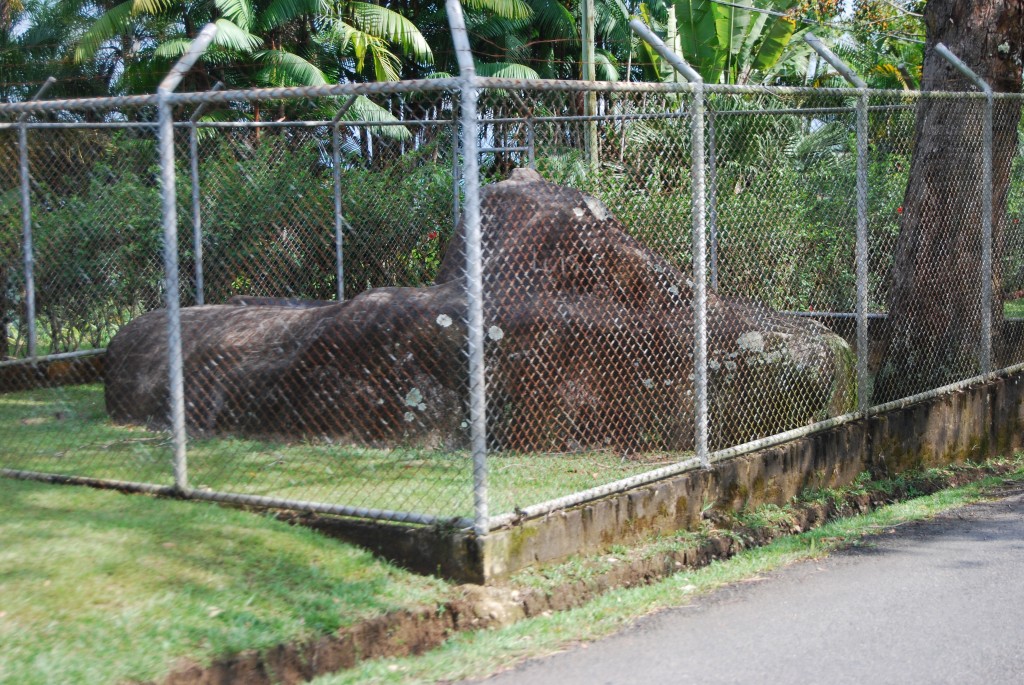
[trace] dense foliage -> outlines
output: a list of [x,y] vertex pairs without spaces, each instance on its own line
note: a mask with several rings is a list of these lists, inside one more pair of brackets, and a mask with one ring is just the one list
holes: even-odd
[[[219,38],[181,89],[311,84],[440,76],[456,72],[442,0],[361,2],[308,0],[205,0],[195,3],[154,0],[97,3],[78,0],[17,0],[0,4],[0,98],[23,101],[52,73],[59,81],[48,97],[149,92],[203,24],[216,20]],[[38,316],[41,344],[52,352],[103,345],[124,321],[162,302],[158,183],[152,129],[31,131],[31,160]],[[717,262],[721,292],[761,299],[781,309],[850,309],[852,297],[853,184],[852,121],[792,116],[718,119]],[[835,0],[737,0],[728,4],[705,0],[596,0],[597,78],[607,80],[670,80],[676,77],[647,46],[630,35],[628,19],[640,16],[714,82],[835,85],[836,77],[797,40],[805,30],[844,36],[836,47],[881,85],[915,87],[920,67],[919,50],[902,38],[920,35],[914,2],[858,2],[851,18]],[[220,303],[235,293],[330,299],[338,293],[330,130],[324,129],[201,129],[200,160],[204,299]],[[342,190],[344,291],[348,297],[373,286],[429,284],[450,237],[455,219],[451,127],[344,127],[339,175]],[[595,170],[585,162],[581,127],[572,124],[535,126],[537,166],[547,177],[600,195],[638,237],[685,267],[690,262],[687,231],[690,213],[689,137],[678,119],[606,122],[600,126],[601,166]],[[581,3],[575,0],[463,0],[479,73],[516,77],[579,78]],[[24,308],[15,135],[0,135],[0,292],[0,357],[24,350]],[[872,225],[880,256],[893,238],[909,150],[907,129],[898,148],[879,147],[872,169]],[[458,111],[452,97],[359,98],[343,118],[395,123],[410,119],[448,120]],[[331,119],[339,102],[282,101],[209,107],[203,122]],[[581,105],[571,94],[535,96],[527,103],[499,91],[481,99],[485,119],[579,115]],[[183,160],[178,171],[182,295],[187,304],[196,299],[188,166]],[[674,111],[680,101],[606,97],[601,112]],[[50,120],[152,122],[154,111],[60,113]],[[526,145],[526,128],[520,123],[485,125],[484,136],[502,146]],[[497,180],[526,158],[516,152],[483,156],[486,177]],[[722,98],[711,108],[748,109],[772,104]],[[871,270],[883,290],[884,256]],[[187,157],[184,138],[179,140],[179,161]]]

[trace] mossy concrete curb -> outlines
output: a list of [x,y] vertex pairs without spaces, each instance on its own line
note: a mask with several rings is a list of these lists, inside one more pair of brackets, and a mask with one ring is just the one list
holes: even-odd
[[528,618],[579,607],[610,590],[650,584],[684,570],[701,568],[714,561],[727,559],[744,550],[766,545],[779,537],[815,529],[836,518],[864,514],[882,506],[1017,470],[1020,464],[1006,462],[956,467],[943,474],[906,478],[892,487],[880,488],[867,484],[865,488],[820,501],[793,504],[782,522],[759,527],[746,526],[726,512],[706,511],[703,517],[705,529],[696,543],[649,554],[640,548],[609,561],[607,557],[591,560],[603,568],[579,579],[546,587],[461,585],[454,589],[453,598],[439,606],[395,611],[316,639],[301,643],[283,644],[261,652],[250,651],[222,658],[207,666],[185,661],[176,665],[160,685],[292,684],[306,682],[318,676],[352,667],[363,660],[420,654],[439,645],[457,632],[500,627]]
[[985,460],[1021,448],[1024,435],[1024,376],[1024,372],[988,379],[967,387],[861,419],[853,420],[771,447],[715,462],[711,470],[695,469],[537,517],[520,519],[481,538],[462,530],[359,523],[310,515],[305,521],[336,536],[363,545],[409,569],[434,573],[462,582],[496,585],[523,569],[555,563],[574,555],[595,553],[616,544],[631,545],[651,535],[697,528],[707,507],[733,512],[763,504],[783,505],[808,488],[836,488],[850,483],[863,471],[889,476],[914,469]]

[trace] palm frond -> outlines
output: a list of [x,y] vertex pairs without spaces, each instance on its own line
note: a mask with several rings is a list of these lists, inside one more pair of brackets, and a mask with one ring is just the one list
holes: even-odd
[[173,0],[133,0],[132,5],[133,14],[143,14],[158,15],[170,8],[173,4]]
[[258,74],[262,81],[270,85],[292,85],[309,86],[324,85],[328,82],[321,70],[300,56],[284,50],[262,50],[253,55],[265,66]]
[[298,17],[307,15],[314,16],[320,12],[320,0],[274,0],[268,7],[259,14],[258,21],[259,27],[265,29],[277,28]]
[[380,6],[362,2],[351,2],[353,20],[357,27],[369,34],[381,38],[397,45],[404,54],[411,56],[422,63],[433,63],[433,54],[425,39],[413,22],[396,12]]
[[154,51],[154,56],[159,58],[168,59],[174,59],[178,58],[186,52],[192,41],[187,38],[180,37],[166,40],[159,45]]
[[263,39],[247,31],[225,18],[220,18],[215,21],[218,30],[212,44],[231,50],[243,53],[249,53],[261,46]]
[[471,10],[484,10],[499,16],[511,19],[525,19],[530,17],[532,13],[532,9],[527,3],[522,0],[462,0],[462,5]]
[[597,81],[617,82],[619,79],[619,74],[615,62],[615,57],[610,52],[603,50],[597,50],[595,53],[595,70]]
[[74,60],[79,63],[87,61],[93,57],[104,42],[124,32],[134,22],[133,9],[133,0],[129,0],[112,8],[97,19],[80,39],[75,49]]
[[221,13],[224,17],[229,20],[241,29],[248,31],[254,28],[254,11],[250,0],[214,0],[213,4]]
[[470,30],[471,35],[475,40],[483,39],[489,43],[508,44],[509,40],[515,40],[520,33],[529,28],[529,22],[521,20],[514,20],[493,16],[473,25]]
[[341,52],[345,52],[350,51],[352,36],[357,33],[355,29],[340,19],[333,19],[324,23],[316,37],[317,42],[332,46]]
[[[351,106],[341,119],[349,121],[385,122],[397,122],[398,120],[391,112],[373,102],[364,96],[358,96]],[[387,137],[396,140],[409,140],[413,136],[405,126],[392,126],[372,126],[368,129],[376,135]]]
[[580,38],[574,15],[564,4],[555,0],[531,0],[531,4],[535,25],[547,36],[578,42]]
[[509,62],[481,62],[477,61],[475,64],[476,71],[478,75],[485,77],[516,79],[526,80],[527,79],[538,79],[540,75],[533,69],[521,64]]
[[849,152],[850,132],[844,122],[829,122],[808,133],[797,136],[789,141],[786,152],[797,164],[803,170],[824,165],[838,165],[843,154]]
[[401,64],[399,60],[387,47],[381,40],[371,36],[368,45],[369,49],[373,59],[373,64],[376,81],[398,81],[401,77]]
[[615,42],[621,44],[628,43],[633,36],[628,24],[631,17],[629,11],[621,0],[603,0],[595,4],[596,17],[595,26],[597,34],[611,39]]
[[876,87],[911,90],[913,86],[904,72],[899,69],[897,65],[890,63],[882,63],[874,66],[870,72],[872,85]]

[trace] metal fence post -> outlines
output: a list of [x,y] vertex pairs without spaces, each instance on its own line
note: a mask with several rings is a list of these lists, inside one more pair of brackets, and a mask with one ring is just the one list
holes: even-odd
[[717,292],[719,288],[717,213],[717,162],[715,112],[712,108],[707,113],[707,145],[708,149],[707,188],[709,248],[710,287],[713,292]]
[[992,288],[993,272],[993,135],[994,97],[992,88],[976,73],[954,54],[944,44],[940,43],[936,47],[936,51],[961,73],[976,85],[985,95],[985,108],[983,118],[982,147],[982,209],[981,300],[981,325],[980,358],[981,374],[987,374],[992,371],[992,316],[993,294]]
[[[199,174],[198,151],[197,122],[206,108],[206,103],[200,103],[189,118],[189,136],[190,168],[193,234],[193,248],[195,267],[195,297],[197,305],[204,305],[203,259],[200,182]],[[218,81],[212,88],[211,92],[219,90],[223,87],[223,83]]]
[[188,492],[183,373],[178,262],[178,246],[176,204],[176,189],[173,112],[169,96],[212,41],[217,32],[217,26],[211,23],[204,27],[187,51],[158,86],[158,139],[161,180],[161,210],[164,245],[165,293],[168,324],[168,347],[170,407],[174,456],[174,474],[175,488],[182,493]]
[[631,28],[689,81],[692,89],[691,121],[692,171],[692,240],[694,295],[693,300],[694,336],[695,452],[703,468],[710,468],[708,444],[707,354],[708,350],[707,329],[706,234],[705,199],[705,95],[703,78],[687,62],[673,52],[641,20],[633,19],[630,23]]
[[[18,117],[19,170],[20,180],[20,193],[22,220],[23,252],[23,264],[25,283],[27,350],[29,357],[37,357],[37,340],[35,302],[34,263],[34,251],[32,229],[30,183],[26,119],[29,113],[25,112]],[[50,75],[30,100],[38,100],[56,82],[56,78]]]
[[485,368],[483,326],[483,303],[480,187],[477,132],[477,102],[479,94],[475,82],[475,70],[460,0],[446,0],[446,8],[461,75],[463,174],[465,186],[464,218],[463,225],[465,245],[468,322],[468,340],[470,424],[474,483],[474,530],[480,537],[489,533],[487,478],[487,442]]
[[[581,60],[581,80],[592,82],[596,80],[595,34],[596,18],[596,13],[594,0],[582,0],[580,4],[582,49]],[[584,124],[585,130],[585,143],[587,158],[592,172],[596,172],[599,167],[599,145],[597,117],[597,93],[591,90],[584,93],[584,115],[588,118]]]
[[461,216],[460,188],[461,178],[461,169],[460,162],[461,142],[459,118],[462,114],[457,112],[456,108],[453,104],[452,120],[452,135],[453,139],[452,146],[452,172],[453,182],[452,186],[453,198],[453,230],[457,229]]
[[535,130],[535,126],[532,114],[532,111],[527,119],[527,135],[528,157],[530,168],[536,170]]
[[358,96],[350,96],[338,111],[332,120],[332,157],[333,179],[333,191],[335,222],[335,246],[337,289],[337,298],[339,302],[344,301],[343,227],[345,222],[342,211],[341,185],[340,181],[341,171],[339,122],[355,102]]
[[532,110],[516,92],[512,91],[511,96],[526,114],[524,119],[526,127],[526,149],[528,157],[529,168],[536,170],[535,131],[535,125]]
[[813,34],[807,33],[803,39],[852,85],[859,90],[856,107],[856,205],[857,213],[855,259],[856,265],[856,314],[858,410],[864,412],[870,407],[871,382],[868,364],[869,333],[868,328],[868,262],[869,258],[868,227],[868,179],[869,95],[866,84],[849,66],[844,63]]

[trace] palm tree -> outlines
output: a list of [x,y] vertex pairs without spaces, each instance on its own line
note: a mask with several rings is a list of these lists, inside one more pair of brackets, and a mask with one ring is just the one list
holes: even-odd
[[106,51],[122,61],[122,80],[126,90],[142,84],[135,72],[153,71],[154,62],[168,62],[181,55],[198,29],[208,21],[214,21],[220,30],[205,60],[207,65],[209,86],[215,77],[232,85],[317,85],[344,79],[398,80],[401,76],[402,57],[424,64],[432,63],[432,52],[415,25],[400,13],[382,6],[349,0],[334,3],[323,0],[275,0],[267,4],[256,4],[249,0],[207,0],[194,4],[168,0],[127,0],[104,11],[80,38],[75,49],[76,62],[95,60]]

